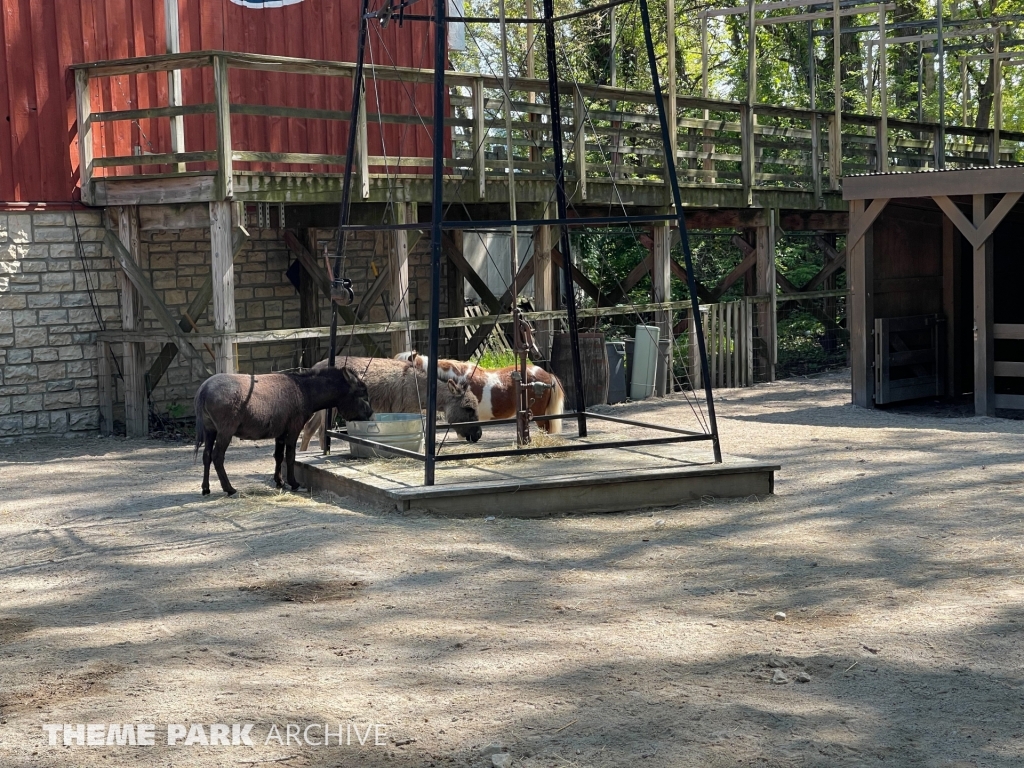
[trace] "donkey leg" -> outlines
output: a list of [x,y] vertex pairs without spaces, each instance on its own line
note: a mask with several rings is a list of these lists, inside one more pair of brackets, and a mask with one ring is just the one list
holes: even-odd
[[283,438],[278,438],[275,445],[275,451],[274,455],[275,461],[275,467],[274,480],[277,488],[282,488],[283,486],[282,478],[281,474],[282,462],[284,458],[285,450],[285,444]]
[[231,485],[226,473],[224,465],[224,460],[227,447],[230,444],[231,436],[220,433],[217,438],[213,453],[213,463],[223,490],[229,496],[233,496],[237,491]]
[[297,490],[300,486],[295,477],[295,470],[296,441],[294,438],[287,441],[285,445],[288,481],[293,491]]
[[203,456],[204,469],[204,473],[202,485],[202,495],[210,495],[210,489],[209,480],[210,470],[213,454],[214,443],[217,436],[217,432],[207,432]]
[[304,426],[301,435],[301,443],[300,450],[306,451],[313,436],[319,430],[319,426],[323,419],[323,411],[317,411]]

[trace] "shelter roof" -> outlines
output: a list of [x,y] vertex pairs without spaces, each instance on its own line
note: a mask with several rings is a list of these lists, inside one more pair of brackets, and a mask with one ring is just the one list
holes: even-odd
[[981,168],[967,169],[925,170],[909,172],[881,172],[846,176],[843,180],[843,199],[848,200],[887,198],[905,198],[1024,192],[1024,166],[986,166]]

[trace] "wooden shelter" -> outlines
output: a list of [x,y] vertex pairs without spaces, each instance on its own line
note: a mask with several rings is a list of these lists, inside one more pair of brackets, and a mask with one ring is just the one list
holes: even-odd
[[976,415],[995,415],[997,409],[1024,409],[1024,308],[1015,289],[1024,281],[1024,262],[1019,258],[1024,238],[1024,167],[988,167],[975,169],[908,173],[880,173],[844,178],[843,194],[850,207],[850,227],[847,240],[853,403],[866,407],[922,396],[955,396],[973,392]]

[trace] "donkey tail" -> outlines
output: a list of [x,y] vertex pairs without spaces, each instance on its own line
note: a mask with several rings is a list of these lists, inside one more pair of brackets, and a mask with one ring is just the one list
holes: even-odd
[[[552,388],[545,415],[555,415],[562,414],[564,410],[565,393],[561,383],[558,377],[552,374]],[[562,419],[556,419],[548,422],[548,430],[549,434],[560,434],[562,431]]]
[[203,417],[203,412],[205,404],[205,386],[201,385],[196,394],[194,402],[194,406],[196,422],[196,442],[194,448],[194,461],[197,459],[199,450],[205,441],[206,437],[206,429]]

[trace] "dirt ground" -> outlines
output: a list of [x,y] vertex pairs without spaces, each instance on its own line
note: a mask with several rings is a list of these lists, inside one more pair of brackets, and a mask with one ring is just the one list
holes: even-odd
[[[539,520],[450,520],[385,513],[350,501],[279,493],[270,488],[272,445],[231,447],[227,465],[242,498],[200,497],[201,470],[187,445],[151,440],[96,439],[40,442],[0,447],[0,766],[493,766],[691,766],[1021,766],[1024,762],[1022,503],[1023,421],[957,417],[959,411],[866,411],[851,407],[846,374],[718,392],[722,444],[730,454],[781,461],[775,497],[682,504],[676,508]],[[49,745],[43,724],[156,724],[156,746],[79,746]],[[167,724],[253,724],[253,746],[166,745]],[[326,722],[349,733],[350,745],[284,744],[286,727]],[[381,724],[384,746],[359,746],[352,727]],[[680,401],[644,408],[670,424],[690,413]]]

